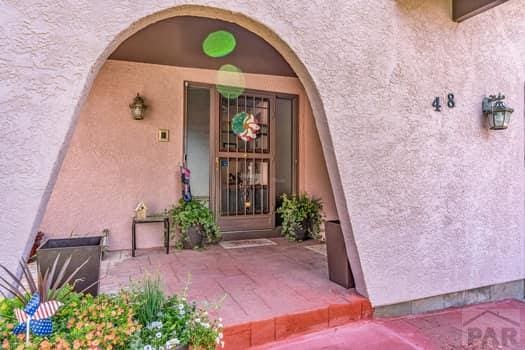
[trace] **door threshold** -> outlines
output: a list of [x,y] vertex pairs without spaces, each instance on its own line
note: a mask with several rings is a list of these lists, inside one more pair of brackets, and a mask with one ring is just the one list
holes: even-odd
[[245,239],[266,238],[274,238],[280,236],[280,229],[276,228],[275,229],[265,230],[236,231],[232,231],[222,232],[223,239],[224,241],[239,240]]

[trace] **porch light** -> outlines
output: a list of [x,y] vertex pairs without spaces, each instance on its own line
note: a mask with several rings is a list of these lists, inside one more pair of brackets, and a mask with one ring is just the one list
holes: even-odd
[[137,93],[137,94],[133,101],[129,106],[131,110],[132,115],[135,120],[140,120],[144,119],[144,115],[145,111],[148,107],[144,102],[144,98],[139,95],[139,93]]
[[487,116],[490,130],[502,130],[507,128],[509,123],[511,114],[513,113],[514,109],[506,106],[503,101],[506,97],[500,93],[497,95],[491,95],[483,99],[482,107],[483,113]]

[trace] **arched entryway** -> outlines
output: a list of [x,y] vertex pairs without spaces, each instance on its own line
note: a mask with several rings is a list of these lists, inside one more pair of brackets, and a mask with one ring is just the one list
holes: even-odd
[[[338,169],[335,161],[329,133],[321,101],[314,84],[306,69],[290,48],[274,33],[266,27],[242,15],[207,7],[195,6],[181,6],[157,13],[141,20],[115,38],[95,64],[84,89],[83,98],[79,106],[83,104],[88,96],[91,86],[99,71],[103,71],[106,60],[118,45],[142,28],[165,19],[180,16],[193,16],[218,19],[228,22],[233,22],[251,32],[264,38],[283,58],[297,77],[304,91],[308,106],[311,107],[313,118],[319,134],[320,143],[325,157],[331,182],[339,218],[342,222],[346,232],[350,232],[351,228],[344,196],[341,188]],[[363,294],[367,294],[362,276],[356,248],[353,239],[349,233],[347,239],[348,250],[353,267],[358,291]],[[71,126],[69,134],[73,135],[77,119],[80,112],[80,107],[74,118],[75,122]],[[50,188],[52,188],[56,179],[56,174],[50,182]],[[265,91],[263,83],[260,90]],[[65,154],[67,142],[63,148]],[[190,78],[186,81],[194,80]]]

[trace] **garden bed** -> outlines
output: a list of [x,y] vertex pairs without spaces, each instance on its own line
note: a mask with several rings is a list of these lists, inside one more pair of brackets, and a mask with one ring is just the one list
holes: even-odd
[[185,349],[189,347],[196,349],[209,350],[224,346],[221,319],[212,318],[207,309],[197,307],[196,303],[188,301],[186,295],[174,295],[168,298],[164,295],[158,279],[149,277],[128,290],[114,295],[103,295],[95,296],[74,292],[69,284],[56,292],[55,300],[63,304],[52,318],[53,334],[46,336],[30,335],[30,343],[26,345],[26,332],[16,335],[12,332],[18,324],[14,309],[24,309],[24,303],[16,297],[0,299],[0,345],[2,349],[30,350],[89,349],[111,350],[126,349],[154,350]]

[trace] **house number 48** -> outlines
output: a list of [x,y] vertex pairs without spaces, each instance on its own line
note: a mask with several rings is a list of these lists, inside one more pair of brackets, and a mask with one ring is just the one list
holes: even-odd
[[[433,99],[432,107],[434,107],[434,110],[438,112],[441,112],[441,106],[442,108],[441,102],[441,98],[439,97],[435,97],[434,101]],[[455,102],[454,97],[455,97],[453,93],[449,93],[447,96],[447,106],[450,108],[454,108],[455,106]]]

